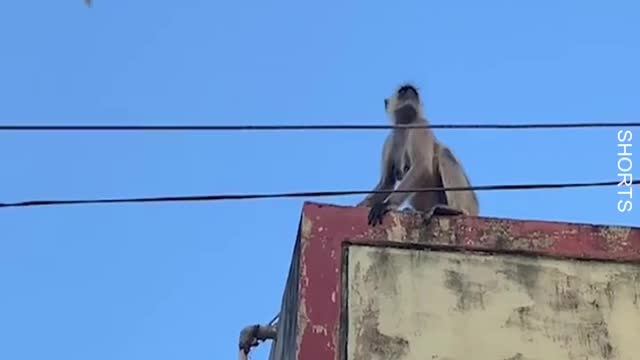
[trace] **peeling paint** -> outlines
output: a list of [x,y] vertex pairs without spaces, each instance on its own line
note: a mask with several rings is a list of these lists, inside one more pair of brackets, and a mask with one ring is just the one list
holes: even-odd
[[[322,235],[317,229],[317,223],[307,220],[311,217],[303,213],[301,237],[302,245],[300,287],[300,303],[298,313],[298,351],[295,358],[305,359],[318,357],[337,360],[338,338],[340,308],[336,306],[335,299],[339,297],[339,282],[334,279],[339,278],[340,256],[335,256],[341,248],[335,246],[337,240],[324,235],[331,228],[324,226]],[[324,259],[314,254],[335,254]],[[334,293],[334,302],[330,301],[330,295]],[[326,298],[333,306],[327,306]]]
[[325,335],[325,336],[328,334],[327,330],[324,326],[320,325],[313,325],[312,327],[312,331],[315,333],[319,333]]
[[[305,298],[305,290],[309,285],[309,280],[307,274],[307,268],[305,258],[309,243],[305,241],[301,241],[302,250],[301,248],[299,291],[300,297],[297,319],[298,331],[296,338],[296,358],[300,358],[300,354],[302,351],[302,341],[308,325],[308,319]],[[301,239],[305,239],[309,237],[312,229],[312,222],[307,217],[303,216],[301,222],[301,226],[300,230]]]
[[619,251],[627,248],[629,244],[626,240],[628,237],[631,229],[627,229],[618,227],[608,227],[610,228],[600,229],[600,235],[605,239],[604,243],[606,251]]

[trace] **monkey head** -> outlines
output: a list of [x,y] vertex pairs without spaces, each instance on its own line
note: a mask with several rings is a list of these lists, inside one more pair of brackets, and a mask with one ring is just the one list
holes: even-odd
[[386,111],[395,124],[409,124],[415,120],[423,117],[423,105],[420,96],[416,87],[410,84],[406,84],[399,87],[398,89],[391,97],[384,100]]

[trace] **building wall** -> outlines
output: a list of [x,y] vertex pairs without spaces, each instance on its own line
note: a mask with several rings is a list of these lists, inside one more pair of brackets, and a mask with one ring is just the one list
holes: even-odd
[[[629,355],[639,323],[634,302],[636,298],[634,267],[613,264],[623,262],[640,266],[640,228],[465,216],[438,216],[427,222],[421,214],[408,212],[389,212],[382,224],[373,227],[367,223],[368,208],[305,203],[299,231],[300,249],[296,284],[296,291],[285,296],[296,315],[295,328],[287,334],[295,334],[295,344],[281,348],[287,355],[293,353],[296,360],[399,359],[473,359],[523,360],[530,359],[640,359]],[[527,260],[526,255],[545,258],[532,264],[504,266],[482,262],[471,269],[472,257],[459,259],[460,269],[440,268],[434,270],[424,264],[423,252],[414,251],[403,262],[394,249],[370,259],[353,257],[354,246],[443,250],[487,254],[501,254],[497,259]],[[466,296],[453,297],[442,278],[449,273],[449,285]],[[612,280],[595,282],[600,277],[607,268]],[[579,260],[593,262],[586,268],[572,267]],[[356,276],[356,260],[360,260],[360,278]],[[561,259],[553,270],[551,259]],[[581,352],[590,352],[597,355],[580,357]],[[606,262],[598,267],[594,261]],[[426,270],[441,272],[437,276]],[[597,310],[588,310],[588,303]],[[360,328],[353,324],[367,325]]]
[[347,360],[377,359],[400,360],[553,360],[640,359],[640,265],[590,261],[565,260],[509,255],[492,255],[351,245],[347,250]]

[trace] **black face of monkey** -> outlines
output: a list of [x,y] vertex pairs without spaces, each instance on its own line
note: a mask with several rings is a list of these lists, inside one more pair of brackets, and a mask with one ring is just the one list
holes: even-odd
[[[420,98],[417,90],[414,86],[408,85],[404,85],[399,88],[396,94],[396,102],[414,101],[418,102]],[[389,99],[385,97],[384,104],[385,110],[388,110],[389,103]]]
[[421,104],[420,97],[417,90],[414,86],[406,84],[400,87],[391,98],[386,98],[384,101],[385,107],[385,111],[392,114],[393,123],[400,124],[407,124],[413,122],[419,116],[418,112],[422,105]]
[[419,96],[418,92],[416,88],[410,85],[405,85],[401,87],[400,87],[397,92],[397,97],[399,101],[414,100],[419,100]]

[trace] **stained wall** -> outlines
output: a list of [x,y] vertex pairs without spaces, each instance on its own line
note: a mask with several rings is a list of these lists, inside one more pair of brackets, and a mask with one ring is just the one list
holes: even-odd
[[640,359],[640,265],[590,261],[576,261],[509,255],[491,255],[351,245],[347,251],[347,360],[426,360],[555,360]]

